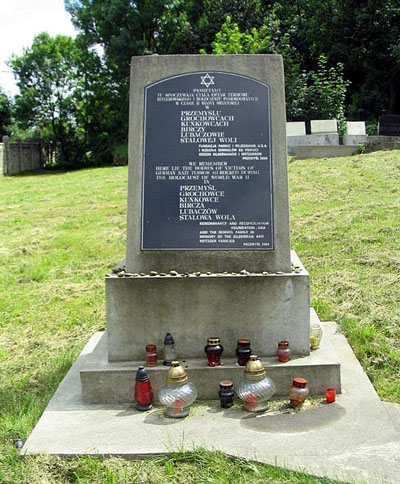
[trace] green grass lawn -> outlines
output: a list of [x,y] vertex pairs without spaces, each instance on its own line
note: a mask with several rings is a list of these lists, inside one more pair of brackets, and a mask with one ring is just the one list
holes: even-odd
[[[104,274],[124,256],[126,219],[127,167],[116,167],[18,177],[0,178],[0,482],[13,483],[183,482],[242,482],[301,483],[332,482],[260,465],[201,450],[137,462],[116,459],[102,460],[86,458],[66,460],[46,457],[19,459],[12,441],[19,437],[26,439],[61,380],[91,335],[96,331],[105,329]],[[292,245],[310,273],[312,303],[322,320],[337,320],[382,399],[400,403],[400,152],[383,152],[338,159],[293,161],[289,164]]]

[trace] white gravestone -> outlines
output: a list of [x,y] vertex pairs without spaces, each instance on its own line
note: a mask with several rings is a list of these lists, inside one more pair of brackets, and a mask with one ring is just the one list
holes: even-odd
[[302,136],[306,135],[305,121],[300,121],[302,122],[287,122],[286,125],[287,137]]
[[343,144],[347,145],[356,146],[354,145],[364,144],[367,140],[365,122],[361,121],[359,122],[347,122],[347,134],[343,138]]
[[366,131],[365,122],[361,121],[353,122],[348,121],[347,124],[347,135],[366,135]]
[[312,120],[311,123],[311,134],[335,133],[337,133],[337,123],[336,119],[331,119],[333,120]]

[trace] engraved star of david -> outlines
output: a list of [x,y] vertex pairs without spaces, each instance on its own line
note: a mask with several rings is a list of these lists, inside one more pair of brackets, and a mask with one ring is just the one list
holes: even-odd
[[207,74],[203,76],[201,76],[201,84],[206,86],[207,89],[209,86],[214,84],[214,76],[210,76],[207,72]]

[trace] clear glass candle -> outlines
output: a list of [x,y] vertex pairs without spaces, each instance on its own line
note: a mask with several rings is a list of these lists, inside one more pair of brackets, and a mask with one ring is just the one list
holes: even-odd
[[244,378],[240,381],[237,393],[240,399],[245,402],[244,409],[250,412],[261,412],[267,410],[269,407],[268,400],[272,397],[275,391],[275,385],[272,379],[266,377],[266,372],[261,362],[256,355],[251,355],[244,372]]
[[315,349],[319,348],[320,343],[322,338],[322,329],[319,323],[312,323],[310,329],[310,345],[311,349],[315,350]]
[[174,340],[171,334],[172,333],[167,332],[165,336],[164,341],[164,358],[163,365],[167,366],[171,366],[172,361],[176,359],[175,353]]
[[189,382],[185,371],[178,361],[173,361],[168,372],[166,383],[161,389],[159,393],[159,400],[162,405],[166,407],[165,412],[165,416],[172,418],[179,418],[186,417],[189,413],[189,406],[197,399],[197,388],[193,383]]

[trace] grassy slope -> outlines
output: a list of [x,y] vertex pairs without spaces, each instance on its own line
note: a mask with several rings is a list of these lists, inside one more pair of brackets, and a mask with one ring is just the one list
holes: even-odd
[[[124,254],[126,210],[127,168],[120,167],[0,179],[0,389],[0,482],[131,482],[134,476],[140,482],[211,482],[210,467],[217,469],[215,482],[318,482],[313,478],[237,460],[232,461],[218,454],[198,452],[138,463],[115,460],[101,462],[91,459],[76,459],[68,462],[52,458],[17,460],[11,441],[19,436],[26,438],[58,384],[90,335],[105,326],[103,274]],[[400,152],[390,152],[333,160],[294,161],[290,164],[292,244],[311,274],[313,303],[323,320],[334,319],[340,323],[382,398],[400,402],[400,333],[399,318],[400,296],[399,208]]]
[[400,211],[400,152],[382,152],[332,160],[296,161],[290,164],[291,196],[291,222],[292,244],[311,274],[311,295],[312,303],[322,320],[336,320],[349,340],[359,359],[382,399],[400,402]]

